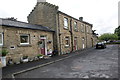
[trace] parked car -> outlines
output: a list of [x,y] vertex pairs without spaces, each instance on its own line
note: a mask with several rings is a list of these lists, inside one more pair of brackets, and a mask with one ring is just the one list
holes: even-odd
[[100,42],[96,44],[96,49],[102,49],[106,48],[106,44],[102,42]]

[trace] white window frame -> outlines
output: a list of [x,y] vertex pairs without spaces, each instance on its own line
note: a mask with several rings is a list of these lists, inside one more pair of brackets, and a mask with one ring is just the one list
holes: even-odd
[[78,29],[77,22],[75,20],[74,25],[74,30],[77,31]]
[[0,46],[3,46],[3,33],[0,33],[0,34],[2,37],[2,43],[0,43]]
[[92,29],[90,27],[90,32],[92,35]]
[[89,32],[89,26],[86,26],[87,32],[88,34]]
[[65,41],[66,42],[66,40],[68,40],[68,45],[66,45],[66,43],[65,44],[66,47],[69,47],[70,45],[70,41],[69,37],[65,37]]
[[68,29],[68,18],[64,17],[64,28],[67,29]]
[[81,24],[81,32],[84,32],[84,24]]
[[[28,34],[21,34],[20,37],[20,45],[29,45],[30,43],[30,35]],[[26,43],[21,43],[21,36],[28,36],[28,42]]]

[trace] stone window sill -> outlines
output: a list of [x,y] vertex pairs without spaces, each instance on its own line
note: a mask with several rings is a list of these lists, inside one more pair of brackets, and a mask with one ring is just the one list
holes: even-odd
[[65,27],[64,28],[65,30],[69,30],[69,28]]
[[23,45],[21,44],[16,46],[21,47],[32,47],[32,45],[30,44],[25,44]]
[[69,48],[70,46],[69,45],[65,45],[65,48]]

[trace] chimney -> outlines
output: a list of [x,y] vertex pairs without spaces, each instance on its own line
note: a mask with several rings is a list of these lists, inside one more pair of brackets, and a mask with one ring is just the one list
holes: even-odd
[[82,21],[83,21],[83,17],[79,17],[79,20]]
[[37,0],[37,2],[46,2],[46,0]]

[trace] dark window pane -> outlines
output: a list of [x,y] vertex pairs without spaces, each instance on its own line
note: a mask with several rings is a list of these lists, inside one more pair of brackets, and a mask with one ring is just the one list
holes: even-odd
[[2,44],[2,34],[0,34],[0,44]]
[[20,37],[21,43],[29,43],[28,39],[29,41],[28,36],[28,35],[21,35]]

